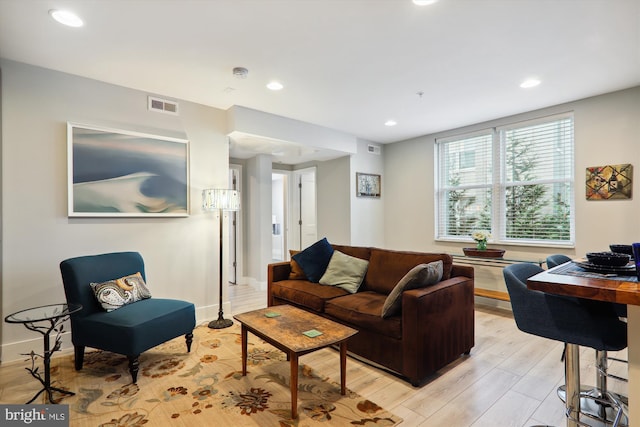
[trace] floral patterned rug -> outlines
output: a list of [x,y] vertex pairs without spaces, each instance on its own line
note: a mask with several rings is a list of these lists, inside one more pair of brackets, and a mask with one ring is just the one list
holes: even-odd
[[63,398],[61,402],[69,405],[71,426],[113,427],[162,426],[166,425],[193,426],[213,425],[220,426],[279,426],[395,426],[403,420],[348,389],[345,396],[340,395],[340,385],[325,378],[308,366],[300,364],[298,392],[298,419],[291,419],[291,405],[289,383],[289,365],[283,353],[249,333],[248,372],[246,378],[241,375],[240,326],[235,324],[228,329],[214,330],[202,325],[195,329],[191,353],[186,353],[185,337],[180,337],[144,353],[140,358],[140,370],[137,384],[131,384],[126,357],[111,353],[99,351],[86,352],[83,370],[75,372],[72,354],[56,358],[52,362],[52,378],[55,386],[74,391],[77,395]]

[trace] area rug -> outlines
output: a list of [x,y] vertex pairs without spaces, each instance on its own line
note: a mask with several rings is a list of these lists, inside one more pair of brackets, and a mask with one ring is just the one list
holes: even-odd
[[230,329],[214,330],[202,325],[195,329],[191,352],[187,354],[184,338],[180,337],[144,353],[140,358],[140,369],[137,384],[131,384],[126,357],[111,353],[99,351],[86,352],[83,370],[75,372],[72,354],[55,358],[52,364],[52,378],[55,386],[74,391],[77,395],[63,398],[60,403],[69,405],[71,426],[127,427],[175,425],[184,426],[298,426],[395,426],[403,420],[348,389],[346,396],[340,395],[340,384],[330,380],[306,365],[300,364],[298,392],[298,419],[291,419],[291,405],[289,384],[290,368],[284,354],[270,345],[249,334],[248,375],[242,376],[241,361],[240,327],[235,323]]

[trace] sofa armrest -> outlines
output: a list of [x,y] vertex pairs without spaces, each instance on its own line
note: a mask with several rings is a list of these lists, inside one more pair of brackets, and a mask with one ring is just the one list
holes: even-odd
[[272,283],[283,280],[287,280],[291,271],[291,266],[290,262],[286,261],[284,262],[274,263],[268,264],[268,281],[267,286],[268,306],[273,306],[271,287]]
[[472,279],[474,279],[474,267],[470,266],[463,265],[459,265],[453,264],[455,265],[452,265],[451,277],[463,276]]
[[404,370],[410,378],[421,379],[440,368],[464,353],[468,353],[474,345],[474,281],[473,277],[457,276],[440,282],[432,286],[406,291],[402,295],[402,346],[408,351],[403,351],[404,359]]

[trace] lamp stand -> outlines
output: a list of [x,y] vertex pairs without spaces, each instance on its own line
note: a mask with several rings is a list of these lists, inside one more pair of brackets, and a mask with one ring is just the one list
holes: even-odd
[[233,321],[230,319],[225,319],[222,306],[223,300],[223,230],[223,211],[224,210],[220,209],[219,214],[219,255],[220,259],[219,268],[219,304],[218,319],[211,321],[208,325],[209,328],[216,329],[221,329],[229,327],[233,325]]

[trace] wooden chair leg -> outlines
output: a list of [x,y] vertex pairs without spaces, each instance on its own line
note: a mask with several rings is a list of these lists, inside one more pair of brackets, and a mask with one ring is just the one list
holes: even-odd
[[127,356],[129,361],[129,368],[132,379],[132,383],[135,384],[137,381],[137,377],[139,369],[139,355],[134,355],[132,356]]
[[74,360],[75,370],[81,370],[83,366],[84,354],[85,346],[74,346]]
[[186,343],[187,347],[187,351],[190,352],[191,346],[193,339],[193,333],[189,333],[185,335]]

